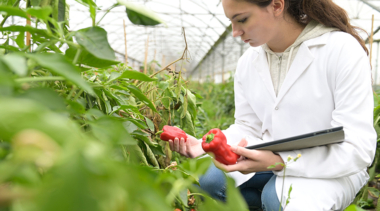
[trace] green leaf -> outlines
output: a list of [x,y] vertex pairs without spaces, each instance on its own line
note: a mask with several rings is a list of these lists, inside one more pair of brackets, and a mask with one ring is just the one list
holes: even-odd
[[164,153],[164,148],[160,145],[158,144],[154,146],[149,146],[152,151],[155,155],[159,155],[166,156],[165,151]]
[[185,98],[183,103],[182,106],[183,110],[182,108],[181,118],[184,118],[187,112],[188,106],[188,102],[187,98]]
[[12,25],[13,26],[5,27],[0,28],[1,33],[2,32],[4,31],[17,32],[23,32],[27,31],[31,33],[33,35],[48,37],[50,37],[50,35],[48,31],[46,30],[34,28],[34,27],[27,25],[26,26]]
[[123,120],[121,119],[109,116],[104,116],[95,121],[88,123],[90,124],[92,129],[92,133],[101,141],[110,141],[115,144],[132,145],[136,144],[136,142],[132,137],[127,131],[122,124]]
[[33,7],[40,6],[41,2],[41,0],[31,0],[31,4]]
[[95,94],[91,86],[83,79],[78,71],[75,66],[74,66],[69,62],[67,61],[63,55],[57,54],[42,53],[38,54],[27,54],[28,57],[34,60],[40,65],[43,67],[48,69],[54,73],[55,73],[64,77],[84,90],[88,93],[92,95],[96,95]]
[[0,12],[5,12],[7,15],[12,16],[16,16],[25,18],[29,20],[28,16],[26,12],[22,10],[17,7],[8,6],[2,5],[0,5]]
[[247,211],[248,209],[247,205],[239,190],[235,187],[235,182],[232,178],[228,177],[226,177],[227,181],[227,188],[226,192],[227,204],[228,210],[232,210],[236,211],[239,210],[243,211],[243,210]]
[[[129,118],[127,118],[123,120],[128,121],[129,121],[136,125],[138,127],[142,129],[146,129],[148,128],[145,122],[137,119]],[[146,135],[145,132],[144,134]]]
[[120,106],[116,106],[114,107],[114,111],[111,113],[114,113],[120,110],[126,111],[126,112],[130,111],[135,113],[137,114],[141,114],[137,107],[130,105],[122,105]]
[[211,165],[212,161],[212,158],[210,157],[201,157],[203,158],[195,159],[190,159],[183,161],[179,166],[178,164],[178,168],[190,175],[198,181],[200,176],[204,175]]
[[141,101],[154,111],[157,112],[158,112],[155,107],[155,106],[138,88],[132,85],[128,85],[127,88]]
[[196,117],[197,111],[196,98],[195,96],[190,90],[186,89],[186,92],[188,104],[188,109],[192,117],[192,119],[194,122]]
[[[13,46],[7,45],[0,45],[0,49],[4,49],[10,51],[19,52],[21,51],[17,48]],[[3,54],[0,52],[0,53],[2,56]]]
[[158,85],[158,91],[160,95],[164,92],[165,92],[168,87],[169,87],[169,83],[165,81],[160,81]]
[[216,210],[221,211],[228,211],[232,210],[237,211],[248,211],[248,208],[246,203],[240,192],[235,186],[234,184],[234,180],[230,177],[226,177],[227,183],[226,195],[227,202],[225,203],[220,203],[220,201],[216,200],[215,200],[208,195],[205,195],[201,197],[204,198],[200,204],[197,210],[202,211]]
[[290,197],[292,190],[292,185],[291,185],[288,192],[288,197],[287,197],[285,206],[289,204],[291,197]]
[[97,6],[94,1],[90,0],[74,0],[77,2],[83,5],[89,7],[87,6],[91,5],[96,8],[97,8]]
[[25,34],[24,32],[20,32],[16,39],[15,40],[15,41],[19,47],[20,48],[24,48],[25,46]]
[[279,162],[275,163],[275,164],[268,167],[266,168],[268,169],[272,169],[276,167],[278,165],[280,165],[284,167],[286,165],[284,163]]
[[139,143],[138,144],[143,151],[145,155],[145,156],[150,162],[154,167],[159,167],[159,165],[157,159],[154,154],[152,150],[150,148],[145,142],[139,141]]
[[[88,50],[83,49],[81,53],[77,62],[77,64],[82,64],[93,67],[100,68],[104,68],[121,63],[119,61],[109,60],[100,59],[94,56],[87,51]],[[77,52],[76,48],[70,47],[66,50],[65,55],[70,61],[73,61]]]
[[131,134],[132,133],[139,128],[133,123],[129,121],[125,121],[127,122],[123,122],[123,125],[124,127],[128,132],[129,133]]
[[52,8],[50,6],[47,6],[43,7],[37,7],[29,8],[25,11],[30,15],[43,20],[47,20],[52,12]]
[[28,70],[27,69],[27,65],[26,58],[23,56],[19,54],[8,54],[1,58],[3,61],[9,68],[11,70],[18,75],[22,77],[27,75]]
[[365,211],[365,210],[353,204],[351,205],[344,210],[346,211]]
[[69,100],[67,101],[68,107],[68,111],[69,109],[70,113],[75,114],[73,115],[77,114],[82,115],[80,114],[85,114],[86,110],[84,106],[83,105],[79,103],[74,101]]
[[190,113],[187,110],[184,120],[182,120],[184,123],[184,131],[189,134],[193,136],[196,136],[195,132],[194,123],[192,121]]
[[52,5],[51,3],[52,9],[52,14],[54,19],[58,22],[62,22],[66,20],[65,16],[66,12],[66,0],[52,0]]
[[149,118],[145,117],[146,122],[150,130],[153,132],[155,131],[154,124]]
[[154,147],[158,145],[159,144],[156,144],[152,143],[148,137],[140,134],[135,133],[138,131],[134,131],[131,135],[135,138],[144,142],[150,146],[153,146]]
[[107,35],[107,33],[103,28],[99,27],[91,27],[83,29],[82,29],[78,31],[75,35],[76,41],[90,53],[94,56],[100,59],[107,60],[115,60],[116,58],[114,52],[110,46],[108,42]]
[[121,76],[118,77],[118,79],[128,78],[129,79],[135,79],[141,81],[155,81],[158,79],[151,78],[143,73],[136,71],[130,70],[126,70],[128,71],[124,71]]
[[372,196],[378,198],[380,194],[380,190],[377,189],[373,187],[368,187],[368,189],[367,189]]
[[61,144],[66,143],[74,143],[83,140],[84,137],[77,124],[64,115],[53,112],[39,103],[37,103],[33,100],[25,99],[6,98],[1,100],[0,101],[0,139],[6,141],[10,141],[15,134],[26,129],[34,129],[42,132],[46,134],[56,141]]
[[13,79],[11,75],[7,72],[4,72],[9,68],[5,65],[4,65],[2,61],[0,59],[0,96],[10,96],[13,94],[16,84]]
[[19,3],[15,5],[16,1],[17,0],[0,0],[0,5],[4,5],[13,6],[14,5],[18,7],[20,3]]
[[126,12],[128,17],[131,22],[137,25],[141,25],[150,26],[157,25],[164,22],[161,18],[152,11],[143,6],[139,5],[129,2],[126,0],[118,0],[118,3],[125,6],[126,8]]
[[41,104],[54,111],[62,111],[66,110],[65,100],[60,96],[53,89],[49,88],[41,87],[37,87],[39,88],[33,88],[29,89],[25,92],[17,96],[19,98],[24,98],[33,100],[36,102]]

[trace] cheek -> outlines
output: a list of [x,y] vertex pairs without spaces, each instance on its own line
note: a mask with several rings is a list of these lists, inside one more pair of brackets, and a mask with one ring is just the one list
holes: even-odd
[[249,38],[250,38],[252,42],[250,44],[252,47],[256,47],[264,44],[269,41],[268,40],[269,31],[267,26],[266,23],[258,23],[260,24],[252,25],[248,28]]

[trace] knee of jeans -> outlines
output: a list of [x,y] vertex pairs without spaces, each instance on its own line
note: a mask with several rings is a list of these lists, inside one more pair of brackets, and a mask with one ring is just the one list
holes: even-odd
[[262,192],[261,201],[262,199],[262,206],[264,211],[279,210],[280,206],[280,204],[279,200],[277,196],[276,188],[275,187],[276,175],[274,175],[268,182],[265,186]]
[[201,189],[207,192],[213,197],[215,197],[221,200],[224,200],[225,196],[226,183],[226,179],[224,173],[220,170],[215,167],[216,166],[211,166],[207,172],[206,173],[206,174],[200,177],[199,182]]

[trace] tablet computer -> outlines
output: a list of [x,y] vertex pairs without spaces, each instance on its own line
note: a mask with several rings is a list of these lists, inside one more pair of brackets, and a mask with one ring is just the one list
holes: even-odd
[[296,136],[278,140],[266,142],[245,147],[248,149],[267,150],[275,152],[288,151],[306,148],[319,146],[337,143],[343,142],[345,137],[344,138],[344,133],[342,125],[341,127],[336,127],[328,129],[309,133]]

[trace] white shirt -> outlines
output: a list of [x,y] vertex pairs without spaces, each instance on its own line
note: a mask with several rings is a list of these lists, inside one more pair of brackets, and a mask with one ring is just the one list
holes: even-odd
[[[347,33],[339,32],[331,32],[304,42],[300,47],[277,96],[274,91],[265,51],[261,47],[249,48],[239,60],[235,77],[235,123],[224,132],[230,145],[235,145],[243,138],[249,136],[249,144],[265,142],[325,129],[343,125],[346,137],[344,143],[278,153],[285,161],[288,155],[295,157],[299,154],[303,154],[301,158],[287,167],[284,192],[286,197],[291,183],[293,188],[291,202],[286,210],[342,210],[354,200],[355,195],[368,180],[366,169],[372,162],[375,154],[376,144],[376,133],[373,127],[373,100],[371,82],[371,71],[369,61],[367,56],[357,40]],[[239,185],[251,178],[253,174],[243,175],[238,172],[228,173]],[[283,171],[273,173],[277,174],[276,187],[277,194],[280,199],[282,187]]]

